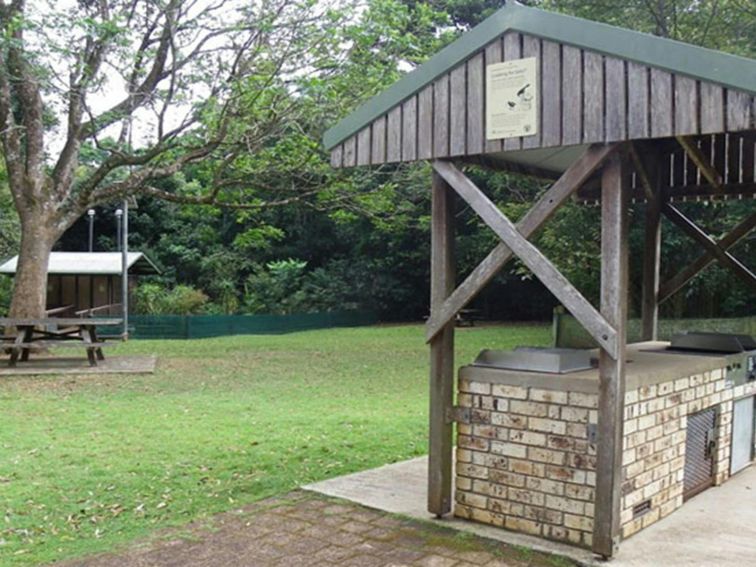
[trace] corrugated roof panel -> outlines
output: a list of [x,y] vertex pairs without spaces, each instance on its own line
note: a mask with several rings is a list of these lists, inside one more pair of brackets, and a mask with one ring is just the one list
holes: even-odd
[[[122,254],[118,252],[52,252],[48,265],[48,274],[106,275],[119,275],[122,271]],[[130,273],[155,274],[161,272],[150,259],[141,252],[128,252],[128,265]],[[15,274],[17,269],[18,255],[3,263],[0,267],[0,273]]]

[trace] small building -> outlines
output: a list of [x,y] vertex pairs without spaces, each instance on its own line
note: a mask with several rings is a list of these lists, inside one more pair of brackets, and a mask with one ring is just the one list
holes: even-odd
[[[48,271],[47,310],[56,310],[56,314],[72,314],[97,308],[100,315],[120,313],[121,295],[122,256],[120,252],[51,252]],[[138,276],[159,274],[161,270],[142,252],[129,252],[127,256],[128,260],[129,289],[134,290]],[[18,255],[0,265],[0,274],[15,275],[18,259]]]

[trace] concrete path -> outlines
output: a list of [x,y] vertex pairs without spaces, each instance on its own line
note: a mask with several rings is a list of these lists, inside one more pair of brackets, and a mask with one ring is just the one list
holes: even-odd
[[[709,489],[692,499],[681,509],[622,543],[618,556],[610,563],[611,567],[740,567],[756,564],[756,464],[738,475],[720,487]],[[431,519],[425,508],[427,463],[424,457],[306,486],[305,489],[349,500],[369,507],[427,520]],[[525,546],[542,552],[560,554],[586,565],[599,564],[590,552],[562,544],[461,520],[444,519],[433,521],[439,524],[516,545]]]

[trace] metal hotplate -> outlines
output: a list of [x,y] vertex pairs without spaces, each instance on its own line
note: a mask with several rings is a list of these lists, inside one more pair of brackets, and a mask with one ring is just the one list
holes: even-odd
[[497,368],[507,370],[524,371],[563,374],[592,368],[590,351],[578,349],[531,347],[519,347],[510,351],[484,349],[480,352],[473,365],[481,367]]
[[753,350],[756,350],[756,341],[751,337],[747,335],[707,332],[685,332],[672,336],[669,349],[676,351],[686,351],[704,353],[718,353],[729,354],[740,353]]

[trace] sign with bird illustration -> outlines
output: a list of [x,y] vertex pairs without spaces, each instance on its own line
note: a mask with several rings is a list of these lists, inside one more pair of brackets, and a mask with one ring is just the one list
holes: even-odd
[[529,136],[537,133],[538,90],[537,85],[537,59],[533,57],[491,64],[486,67],[486,138],[490,140],[495,139]]

